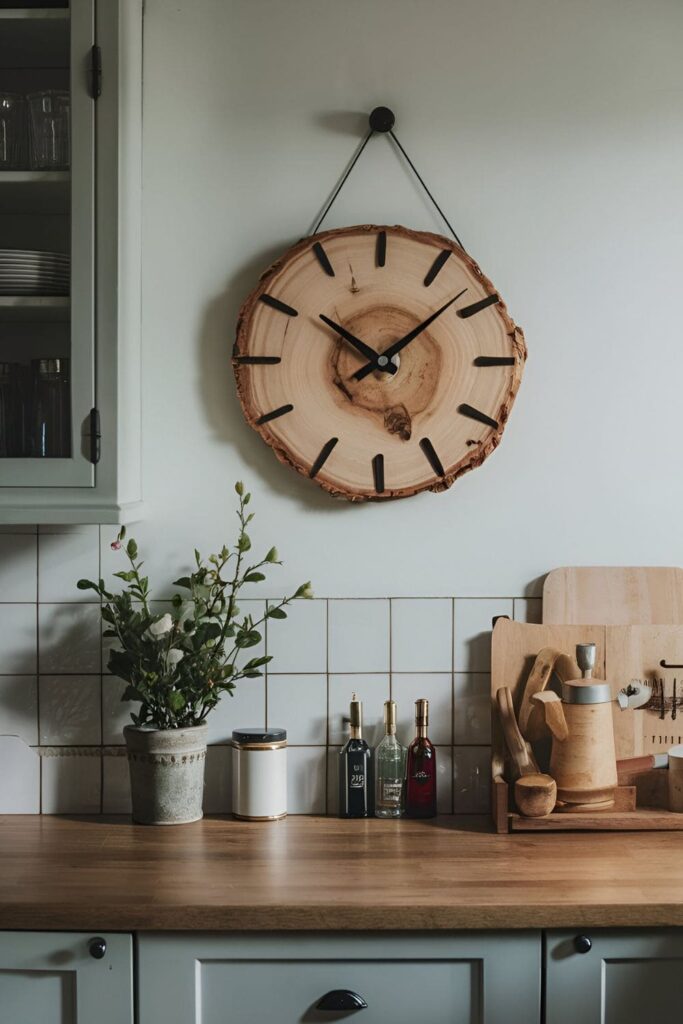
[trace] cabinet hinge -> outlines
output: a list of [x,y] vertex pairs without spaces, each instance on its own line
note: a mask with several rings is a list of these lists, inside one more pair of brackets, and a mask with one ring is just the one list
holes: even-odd
[[97,408],[92,408],[89,417],[89,434],[90,444],[89,459],[92,464],[96,464],[100,461],[101,449],[100,415]]
[[96,100],[100,97],[102,89],[102,65],[101,48],[97,45],[93,45],[90,52],[89,75],[89,93],[92,98]]

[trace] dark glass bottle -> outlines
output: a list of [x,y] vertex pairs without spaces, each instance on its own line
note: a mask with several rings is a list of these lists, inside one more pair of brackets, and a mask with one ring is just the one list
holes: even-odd
[[428,720],[428,700],[420,699],[415,702],[415,712],[416,734],[415,738],[408,748],[406,770],[405,813],[408,818],[430,818],[436,816],[437,810],[436,750],[427,736]]
[[344,818],[361,818],[374,816],[374,787],[372,751],[362,736],[362,705],[354,692],[350,705],[350,736],[339,755],[339,817]]

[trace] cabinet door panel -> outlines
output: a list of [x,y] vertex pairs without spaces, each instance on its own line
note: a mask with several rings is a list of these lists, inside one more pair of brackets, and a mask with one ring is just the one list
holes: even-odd
[[360,995],[368,1005],[361,1011],[363,1024],[413,1024],[420,1019],[435,1024],[535,1024],[540,1018],[540,936],[536,933],[522,933],[513,936],[487,935],[371,937],[351,935],[339,937],[290,935],[281,937],[253,936],[224,938],[220,936],[142,936],[139,941],[139,970],[140,1024],[261,1024],[265,1021],[292,1024],[346,1019],[348,1015],[318,1009],[319,1000],[331,991],[346,990]]
[[72,933],[0,932],[0,1021],[9,1024],[133,1024],[132,993],[132,938],[128,935],[104,935],[107,947],[105,955],[100,959],[93,958],[88,947],[94,936]]
[[593,944],[588,953],[577,953],[574,942],[577,932],[550,932],[547,937],[546,962],[546,1024],[574,1024],[578,1019],[583,1024],[641,1024],[649,1020],[662,1024],[672,1024],[681,1020],[683,1003],[681,980],[683,965],[683,935],[673,931],[590,931],[586,933]]

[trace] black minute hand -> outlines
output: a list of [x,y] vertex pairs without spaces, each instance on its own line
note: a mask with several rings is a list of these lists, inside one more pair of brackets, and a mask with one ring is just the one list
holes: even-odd
[[[389,366],[393,365],[391,362],[392,357],[399,352],[409,344],[456,301],[468,289],[464,289],[432,314],[426,320],[419,324],[403,337],[391,345],[381,354],[389,360]],[[376,368],[376,361],[365,365],[354,374],[355,379],[361,380]]]
[[[372,362],[370,364],[372,370],[376,367],[379,355],[376,351],[341,326],[324,315],[320,314],[319,317],[325,324],[331,328],[358,351]],[[391,368],[387,367],[388,372],[396,373],[396,368],[392,363]]]

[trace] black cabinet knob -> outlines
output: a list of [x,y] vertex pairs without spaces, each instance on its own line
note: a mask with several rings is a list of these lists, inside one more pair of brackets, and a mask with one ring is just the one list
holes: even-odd
[[107,944],[105,939],[101,937],[96,937],[91,939],[88,947],[90,955],[97,960],[101,960],[105,956],[107,948]]
[[332,990],[323,996],[317,1004],[316,1009],[324,1011],[340,1012],[360,1010],[368,1007],[367,1003],[362,996],[350,990]]
[[592,941],[587,935],[577,935],[574,939],[574,946],[577,953],[584,954],[589,953],[592,948]]

